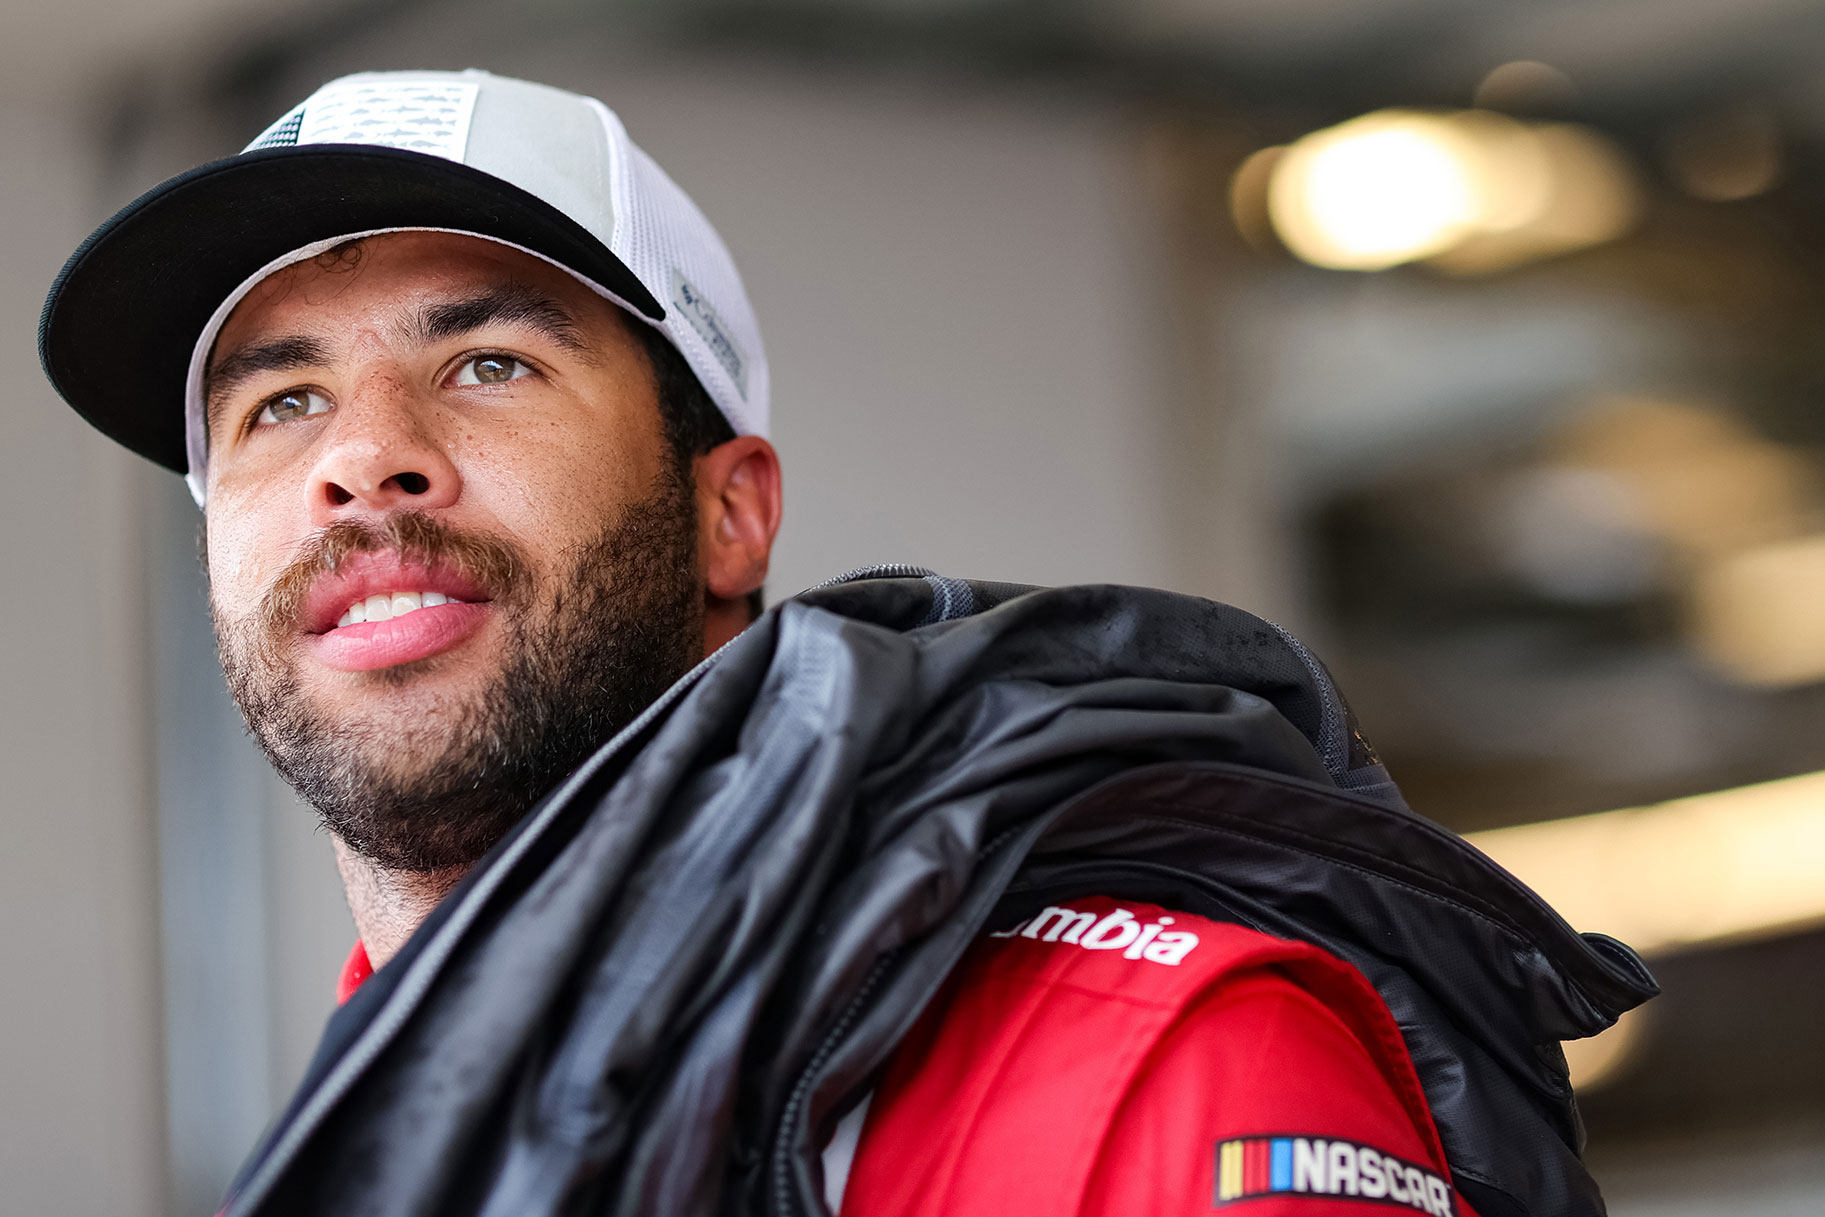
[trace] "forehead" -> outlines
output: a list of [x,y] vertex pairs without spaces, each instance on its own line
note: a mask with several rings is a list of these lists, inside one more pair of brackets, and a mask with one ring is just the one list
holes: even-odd
[[223,323],[212,349],[211,362],[238,345],[277,333],[344,333],[349,323],[387,325],[426,305],[508,285],[531,289],[565,307],[580,325],[624,328],[621,310],[566,272],[526,252],[485,239],[452,233],[406,232],[366,237],[276,271],[248,292]]

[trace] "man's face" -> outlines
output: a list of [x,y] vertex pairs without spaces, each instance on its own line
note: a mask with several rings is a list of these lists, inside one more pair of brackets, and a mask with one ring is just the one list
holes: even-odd
[[267,753],[349,845],[388,866],[425,870],[473,861],[545,791],[702,655],[704,622],[692,482],[664,441],[650,364],[619,311],[564,273],[507,247],[449,234],[391,234],[278,272],[237,306],[218,338],[209,368],[208,564],[219,645],[234,695]]

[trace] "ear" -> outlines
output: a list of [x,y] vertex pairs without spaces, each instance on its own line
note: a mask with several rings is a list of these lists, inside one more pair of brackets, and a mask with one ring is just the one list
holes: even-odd
[[782,509],[781,476],[777,453],[767,440],[757,436],[741,436],[694,458],[699,526],[699,562],[712,610],[721,602],[738,602],[763,585],[768,572],[771,547],[780,524]]

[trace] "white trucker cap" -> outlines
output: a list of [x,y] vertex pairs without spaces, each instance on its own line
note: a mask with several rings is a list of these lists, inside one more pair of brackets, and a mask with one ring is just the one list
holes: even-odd
[[53,385],[80,414],[120,443],[184,475],[200,506],[207,458],[201,381],[215,337],[234,306],[265,276],[356,237],[401,231],[449,231],[495,241],[544,259],[661,332],[676,346],[737,434],[767,434],[769,373],[756,320],[730,253],[697,207],[627,135],[618,118],[599,101],[558,89],[472,70],[363,73],[331,81],[273,124],[239,155],[204,166],[157,186],[100,227],[71,257],[51,290],[40,325],[40,358]]

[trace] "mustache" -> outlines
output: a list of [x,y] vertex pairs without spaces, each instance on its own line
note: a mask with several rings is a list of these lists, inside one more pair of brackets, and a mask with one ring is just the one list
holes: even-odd
[[512,545],[497,538],[456,530],[422,512],[402,510],[376,523],[351,520],[339,521],[311,536],[297,557],[274,580],[257,609],[253,623],[262,639],[277,639],[295,625],[317,580],[332,572],[350,556],[361,553],[394,551],[406,562],[448,570],[483,587],[497,603],[511,603],[525,583],[526,564]]

